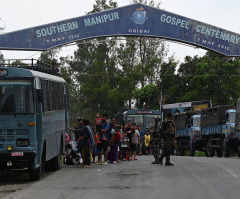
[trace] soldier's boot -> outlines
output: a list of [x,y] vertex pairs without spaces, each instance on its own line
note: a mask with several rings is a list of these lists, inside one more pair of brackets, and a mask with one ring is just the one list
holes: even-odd
[[159,164],[163,165],[161,161],[159,160],[154,160],[156,161],[152,162],[152,164]]
[[166,161],[165,166],[172,166],[175,165],[170,162],[170,155],[167,155],[166,157]]
[[175,164],[169,163],[171,162],[167,163],[166,161],[165,166],[173,166]]
[[156,158],[154,162],[151,163],[154,164],[159,164],[163,165],[162,160],[161,158]]

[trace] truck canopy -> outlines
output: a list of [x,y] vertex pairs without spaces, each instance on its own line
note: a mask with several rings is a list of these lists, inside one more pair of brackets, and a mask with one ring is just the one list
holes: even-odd
[[201,112],[201,126],[207,126],[218,125],[222,124],[222,123],[225,119],[225,112],[229,109],[231,109],[235,106],[231,105],[222,105],[220,106],[216,106],[211,108],[205,109],[204,108]]
[[174,115],[175,125],[176,125],[176,129],[185,129],[187,124],[190,124],[191,122],[191,117],[194,115],[200,115],[201,112],[199,111],[188,111],[186,112]]

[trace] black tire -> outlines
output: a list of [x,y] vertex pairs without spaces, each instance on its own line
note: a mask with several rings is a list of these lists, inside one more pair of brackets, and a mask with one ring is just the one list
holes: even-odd
[[40,167],[36,168],[37,169],[29,168],[28,170],[29,176],[31,180],[36,181],[34,180],[39,180],[41,176],[45,171],[45,153],[44,151],[41,158]]
[[195,152],[195,145],[194,144],[190,139],[188,148],[189,152],[189,156],[194,156]]
[[238,157],[240,157],[240,145],[238,148]]
[[59,154],[55,157],[53,158],[51,164],[52,162],[51,166],[52,164],[52,169],[55,171],[60,169],[62,166],[62,145],[61,145],[59,150]]
[[217,152],[217,157],[222,157],[223,155],[223,150],[222,149],[218,149]]
[[180,139],[177,143],[177,155],[180,156],[184,156],[184,154],[185,150],[181,147],[181,142]]
[[223,143],[223,156],[225,157],[229,157],[230,153],[230,146],[229,142],[226,141],[226,138],[224,138]]
[[212,149],[211,144],[211,139],[209,139],[206,147],[206,150],[205,155],[207,153],[206,157],[213,157],[214,156],[214,152],[216,152]]
[[178,150],[178,155],[180,156],[184,156],[185,150],[181,148]]
[[209,157],[207,151],[205,149],[205,156],[208,157]]

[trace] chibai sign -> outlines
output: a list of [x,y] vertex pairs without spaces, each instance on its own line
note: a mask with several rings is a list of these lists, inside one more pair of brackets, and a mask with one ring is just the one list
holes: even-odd
[[194,20],[159,9],[140,4],[135,4],[118,8],[98,13],[75,18],[35,27],[0,35],[0,49],[31,50],[43,51],[46,50],[69,43],[84,39],[100,37],[121,36],[137,36],[163,38],[168,40],[172,40],[193,45],[202,48],[215,51],[228,56],[240,56],[240,35],[211,25]]

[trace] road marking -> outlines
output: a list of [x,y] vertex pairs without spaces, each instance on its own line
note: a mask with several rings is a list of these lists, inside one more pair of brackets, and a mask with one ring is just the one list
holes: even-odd
[[234,177],[237,178],[239,177],[228,169],[224,169],[229,173]]

